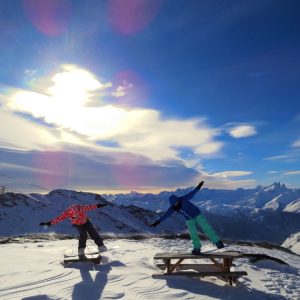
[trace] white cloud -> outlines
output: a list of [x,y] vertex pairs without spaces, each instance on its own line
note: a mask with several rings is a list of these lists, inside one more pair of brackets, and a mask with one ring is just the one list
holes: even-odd
[[0,118],[1,122],[0,131],[0,147],[7,148],[30,149],[42,149],[44,144],[51,145],[59,141],[55,134],[51,134],[51,129],[38,124],[35,124],[19,116],[8,113],[0,110]]
[[49,170],[45,169],[35,168],[28,166],[24,166],[19,164],[11,163],[0,163],[0,167],[2,171],[5,170],[12,170],[26,172],[42,173],[47,174],[52,174],[54,173]]
[[281,154],[283,155],[279,155],[267,157],[262,160],[284,160],[289,159],[291,158],[289,154]]
[[276,171],[269,171],[266,173],[271,174],[277,174],[282,172]]
[[257,134],[257,132],[254,126],[250,125],[241,125],[239,126],[233,127],[228,130],[229,135],[235,138],[242,138],[252,136]]
[[50,127],[45,125],[34,122],[23,117],[0,109],[0,118],[2,126],[0,126],[0,148],[6,148],[24,150],[35,150],[56,149],[60,149],[63,145],[68,144],[88,147],[91,148],[100,148],[90,141],[77,134],[68,131],[61,128]]
[[[105,105],[98,99],[98,106],[91,107],[87,106],[90,98],[100,90],[111,88],[111,83],[103,84],[87,71],[64,65],[63,71],[48,79],[54,84],[47,88],[45,93],[31,91],[15,90],[7,100],[7,107],[12,112],[19,112],[31,115],[34,120],[40,119],[66,135],[71,132],[81,135],[81,139],[93,143],[109,141],[114,141],[118,146],[120,150],[146,156],[153,160],[168,160],[173,159],[182,161],[178,147],[188,147],[201,157],[218,153],[222,147],[222,143],[214,140],[218,130],[208,126],[203,119],[194,119],[179,120],[162,118],[159,111],[151,109],[135,108],[126,109],[112,105]],[[47,129],[43,128],[45,139],[38,142],[47,144],[47,138],[50,144],[58,143],[60,138],[46,133]],[[76,135],[69,135],[69,139],[63,138],[65,142],[72,142]],[[23,139],[25,146],[29,148],[27,138],[31,134],[26,134]],[[27,126],[31,126],[32,131],[36,131],[37,125],[27,122]],[[10,139],[14,140],[13,134]]]
[[117,87],[115,91],[112,92],[112,94],[113,96],[118,98],[121,97],[125,96],[127,91],[133,87],[133,84],[125,83],[122,85]]
[[224,178],[237,177],[246,176],[251,174],[254,172],[248,171],[225,171],[223,172],[219,172],[211,174],[212,177],[219,178]]
[[300,173],[300,171],[288,171],[290,172],[285,172],[284,175],[299,175]]
[[300,158],[300,139],[299,139],[289,146],[292,148],[290,148],[282,153],[282,154],[271,156],[263,158],[263,160],[276,161],[276,160],[289,163],[290,162],[295,162],[299,160]]
[[28,185],[35,185],[30,189],[35,191],[37,187],[42,187],[49,190],[56,188],[62,188],[79,190],[108,190],[121,189],[129,191],[132,190],[148,190],[172,188],[182,184],[186,186],[193,185],[197,182],[198,172],[179,163],[175,164],[162,164],[156,163],[144,157],[120,151],[117,153],[113,151],[106,152],[88,148],[73,146],[63,150],[39,151],[40,150],[26,151],[0,149],[0,157],[5,157],[6,163],[0,165],[2,170],[0,176],[7,179],[8,186],[20,189],[29,188]]
[[201,176],[200,176],[205,182],[205,187],[217,189],[229,189],[248,188],[252,188],[256,186],[258,185],[254,179],[235,180],[232,180],[231,177],[237,177],[244,176],[252,174],[252,172],[246,171],[228,171],[209,174],[203,171],[201,171]]
[[292,145],[292,147],[300,147],[300,139],[299,139],[295,141]]
[[217,153],[222,147],[223,145],[223,143],[219,142],[213,142],[209,143],[209,142],[205,144],[198,147],[197,146],[196,153],[199,153],[200,155],[211,154]]
[[234,190],[240,188],[253,188],[257,186],[257,182],[255,180],[249,179],[251,180],[230,180],[216,181],[216,180],[210,183],[208,181],[207,187],[211,188],[220,189],[227,189]]
[[262,159],[264,160],[268,160],[272,161],[276,160],[288,163],[293,162],[295,162],[299,160],[300,158],[300,152],[298,148],[297,148],[285,152],[285,153],[278,155],[267,157]]
[[[203,159],[220,153],[224,143],[216,140],[219,130],[208,125],[204,119],[164,119],[158,110],[139,108],[125,108],[102,102],[100,97],[105,92],[113,89],[111,82],[102,83],[92,73],[72,66],[63,66],[62,71],[51,77],[37,80],[38,89],[27,90],[11,89],[10,94],[0,95],[3,106],[0,109],[1,124],[6,124],[0,127],[0,147],[27,150],[27,155],[23,155],[23,163],[16,166],[13,154],[11,162],[6,162],[11,171],[27,171],[38,178],[44,167],[44,157],[51,159],[45,161],[47,169],[51,174],[59,174],[64,178],[51,181],[39,182],[43,185],[53,188],[55,184],[63,186],[74,180],[74,185],[82,185],[95,190],[99,184],[108,188],[129,187],[141,188],[174,187],[181,183],[192,186],[199,176],[199,169],[203,168],[202,163]],[[255,180],[233,180],[229,178],[249,175],[253,173],[246,171],[226,171],[209,175],[202,173],[209,186],[216,188],[232,188],[255,186]],[[255,131],[253,126],[244,125],[232,127],[232,134],[236,137],[248,136]],[[126,83],[115,90],[115,97],[121,97],[131,85]],[[36,159],[36,152],[41,158],[42,164],[32,167],[30,163],[32,158]],[[180,148],[187,148],[192,155],[183,158]],[[100,146],[106,143],[114,143],[114,147]],[[93,99],[93,106],[89,106]],[[56,160],[52,161],[53,156]]]

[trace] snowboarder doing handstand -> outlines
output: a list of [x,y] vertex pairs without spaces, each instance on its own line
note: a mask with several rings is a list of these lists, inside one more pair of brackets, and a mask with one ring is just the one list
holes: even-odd
[[92,210],[106,206],[108,204],[103,204],[81,205],[77,204],[69,207],[63,212],[59,216],[52,220],[47,222],[42,222],[38,225],[45,226],[49,226],[54,225],[62,221],[67,218],[70,218],[73,226],[78,230],[79,234],[79,238],[78,253],[79,259],[85,260],[84,251],[86,247],[86,243],[88,235],[89,234],[94,241],[98,247],[99,252],[105,252],[107,249],[98,233],[95,229],[92,224],[87,217],[86,212]]
[[193,246],[192,254],[197,255],[201,254],[201,242],[198,235],[196,225],[199,225],[205,234],[216,246],[219,249],[224,247],[223,243],[213,229],[209,224],[206,219],[202,214],[199,208],[195,205],[189,201],[200,190],[204,183],[204,181],[201,181],[196,188],[187,194],[183,196],[179,197],[175,195],[170,195],[169,200],[170,206],[165,213],[158,218],[155,222],[150,225],[151,227],[155,227],[170,216],[174,211],[182,214],[185,218],[189,231],[192,240]]

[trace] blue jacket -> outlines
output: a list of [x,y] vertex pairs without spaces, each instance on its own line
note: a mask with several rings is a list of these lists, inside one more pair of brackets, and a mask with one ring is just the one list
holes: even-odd
[[167,210],[163,215],[159,217],[158,221],[161,222],[168,218],[171,214],[175,211],[182,214],[185,218],[187,220],[193,219],[194,218],[200,214],[201,214],[201,210],[195,205],[189,201],[200,189],[201,188],[196,187],[196,188],[187,194],[183,196],[179,197],[172,194],[169,198],[170,206]]

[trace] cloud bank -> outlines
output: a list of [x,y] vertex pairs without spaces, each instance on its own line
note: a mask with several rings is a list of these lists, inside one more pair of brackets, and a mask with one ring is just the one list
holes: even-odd
[[[98,95],[98,104],[92,107],[87,104],[100,92],[107,91],[112,87],[112,83],[101,83],[91,74],[86,71],[69,66],[64,66],[61,71],[48,79],[51,85],[45,89],[44,93],[27,90],[12,91],[11,96],[7,99],[6,108],[13,113],[22,113],[31,116],[31,121],[41,120],[46,124],[62,131],[68,131],[81,136],[82,138],[95,143],[114,141],[117,148],[134,153],[144,155],[154,160],[161,160],[180,159],[180,153],[176,149],[183,146],[191,149],[200,156],[217,153],[222,147],[222,143],[215,140],[217,130],[207,125],[203,119],[188,119],[184,120],[168,119],[163,119],[159,111],[137,107],[128,109],[113,104],[105,104]],[[53,137],[44,133],[44,139],[39,142],[46,145],[55,143]],[[24,146],[30,146],[24,140]],[[111,96],[116,93],[112,89]],[[35,124],[30,130],[35,130]]]
[[[47,174],[31,171],[32,175],[42,179],[39,183],[48,187],[61,186],[85,186],[95,190],[98,186],[106,189],[121,188],[138,188],[175,187],[180,184],[194,185],[199,178],[203,160],[217,154],[222,150],[223,142],[217,140],[220,131],[208,125],[204,118],[183,119],[163,118],[159,110],[137,107],[124,108],[113,101],[117,98],[123,97],[131,86],[130,82],[125,83],[127,88],[114,85],[110,82],[101,82],[91,73],[75,66],[63,65],[59,71],[44,78],[31,78],[31,85],[29,89],[10,88],[1,94],[0,118],[5,126],[0,127],[0,144],[2,154],[11,157],[10,166],[17,164],[12,158],[19,159],[20,173],[32,166],[25,161],[33,162],[34,168],[47,170]],[[249,126],[240,126],[231,129],[231,135],[238,138],[256,134],[255,128]],[[216,180],[226,177],[228,182],[234,183],[228,179],[232,177],[248,175],[245,171],[222,172],[222,176],[210,176]],[[36,76],[36,72],[26,73]],[[190,155],[183,155],[186,150]]]

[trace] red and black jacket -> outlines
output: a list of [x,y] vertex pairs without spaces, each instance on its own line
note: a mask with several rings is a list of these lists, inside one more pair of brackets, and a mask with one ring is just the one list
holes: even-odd
[[94,204],[90,205],[73,205],[68,208],[60,215],[51,221],[51,225],[57,224],[67,218],[70,218],[72,224],[77,225],[81,225],[85,224],[88,220],[88,218],[85,212],[88,211],[92,210],[97,208],[97,204]]

